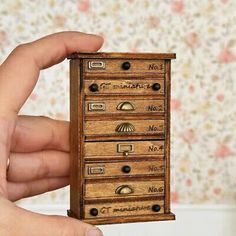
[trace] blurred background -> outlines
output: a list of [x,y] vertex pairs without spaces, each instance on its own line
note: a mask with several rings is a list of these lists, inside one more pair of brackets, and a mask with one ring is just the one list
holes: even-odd
[[[31,41],[51,33],[68,30],[73,30],[103,35],[105,42],[101,51],[130,52],[173,52],[177,54],[177,59],[172,62],[172,95],[171,106],[172,118],[171,139],[172,143],[171,160],[172,174],[171,191],[172,201],[177,218],[177,222],[165,222],[111,226],[102,226],[107,235],[133,235],[134,228],[136,236],[146,235],[151,236],[160,233],[165,236],[175,233],[177,235],[235,235],[236,203],[236,92],[235,76],[236,72],[236,0],[194,0],[190,1],[184,0],[67,0],[0,0],[0,63],[2,63],[12,49],[19,44]],[[41,115],[49,116],[56,119],[69,119],[69,71],[68,60],[52,68],[42,71],[38,84],[22,109],[20,114]],[[21,201],[19,204],[33,210],[49,213],[65,214],[68,207],[69,197],[68,187],[64,189]],[[207,221],[209,224],[200,226]]]

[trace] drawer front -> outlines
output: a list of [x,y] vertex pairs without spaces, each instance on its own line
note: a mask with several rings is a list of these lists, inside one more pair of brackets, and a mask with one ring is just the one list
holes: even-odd
[[104,182],[100,183],[96,182],[97,183],[89,183],[85,184],[85,198],[87,199],[91,199],[108,198],[138,196],[147,196],[151,195],[158,196],[164,196],[164,181],[160,180],[155,180],[149,179],[145,181],[138,181],[110,182]]
[[113,158],[120,157],[133,157],[144,156],[146,157],[150,155],[164,155],[165,148],[164,143],[164,141],[155,141],[149,140],[151,141],[133,141],[105,142],[85,142],[84,147],[84,153],[85,157],[89,158],[90,157],[110,157],[108,158],[115,157]]
[[117,177],[129,175],[135,176],[144,175],[164,175],[165,166],[163,160],[161,161],[147,161],[125,162],[115,162],[111,163],[107,162],[92,164],[85,164],[85,177],[88,178],[109,177]]
[[84,80],[84,93],[89,95],[93,94],[117,94],[138,95],[164,95],[164,80],[162,79],[118,79],[110,78],[109,80],[105,79],[92,79]]
[[101,121],[95,120],[89,121],[85,121],[85,126],[84,133],[85,135],[94,136],[103,136],[110,135],[115,136],[142,135],[164,135],[164,120],[154,120],[148,119],[150,120],[145,120],[139,119],[141,120],[115,120]]
[[108,59],[85,59],[84,62],[84,71],[87,73],[107,73],[111,74],[118,73],[126,73],[124,74],[133,73],[142,73],[146,72],[155,73],[164,73],[165,71],[165,67],[164,60],[128,60],[112,59],[106,60]]
[[100,99],[98,100],[91,100],[85,101],[85,115],[89,115],[110,114],[134,114],[138,113],[155,114],[159,114],[163,115],[164,111],[164,100],[154,99],[122,99],[110,100],[112,99]]
[[143,201],[121,202],[107,203],[89,204],[85,205],[84,210],[84,217],[87,218],[94,218],[113,217],[128,216],[133,215],[137,216],[142,215],[152,215],[163,214],[164,212],[164,201],[162,200],[157,201],[153,200],[148,200],[150,201]]

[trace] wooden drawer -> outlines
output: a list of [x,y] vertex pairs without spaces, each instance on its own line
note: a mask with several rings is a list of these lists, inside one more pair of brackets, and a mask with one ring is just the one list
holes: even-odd
[[85,164],[85,177],[88,178],[111,177],[129,176],[152,175],[160,176],[164,175],[165,166],[164,164],[164,160],[160,161],[156,160],[154,161],[146,161],[118,162],[104,162],[96,163],[90,164],[92,163]]
[[87,218],[117,217],[134,215],[136,216],[164,214],[164,201],[162,200],[150,200],[148,201],[140,201],[124,202],[104,203],[90,204],[86,204],[84,208],[84,217]]
[[109,181],[104,182],[86,183],[85,185],[85,189],[84,193],[86,199],[100,199],[100,198],[104,199],[111,198],[142,196],[164,196],[164,182],[163,180],[159,180],[147,179],[149,180],[141,181],[131,181],[107,182]]
[[85,115],[96,115],[117,114],[143,114],[141,113],[148,114],[157,114],[163,115],[165,109],[164,100],[158,99],[147,99],[149,98],[141,99],[110,99],[102,98],[98,99],[94,98],[93,100],[89,99],[85,101]]
[[165,147],[165,142],[163,141],[150,140],[148,141],[121,141],[113,142],[109,141],[105,142],[85,142],[84,147],[84,156],[89,159],[90,158],[96,157],[98,158],[102,158],[106,157],[110,159],[113,157],[115,158],[120,157],[128,158],[129,157],[133,158],[142,156],[143,157],[153,156],[157,157],[159,155],[164,155]]
[[102,120],[104,121],[99,120],[95,120],[85,121],[84,134],[90,136],[126,136],[128,140],[128,136],[133,135],[145,135],[148,139],[147,135],[157,135],[157,137],[164,136],[164,120],[156,119],[140,119],[138,120]]
[[133,60],[131,59],[127,60],[117,59],[97,59],[93,58],[95,59],[85,59],[84,62],[84,71],[86,74],[89,73],[100,73],[104,74],[106,73],[110,74],[121,73],[127,74],[132,73],[148,73],[146,72],[153,73],[164,73],[165,71],[165,64],[164,60]]
[[97,78],[84,80],[84,93],[89,95],[93,94],[94,95],[104,94],[108,95],[115,94],[139,95],[164,95],[165,88],[164,87],[164,79],[137,79],[131,78],[127,79],[117,79],[110,77],[110,80]]

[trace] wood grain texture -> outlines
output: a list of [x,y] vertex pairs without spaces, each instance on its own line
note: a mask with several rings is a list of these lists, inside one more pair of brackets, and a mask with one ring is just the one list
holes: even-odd
[[82,58],[86,59],[87,58],[105,58],[130,59],[146,59],[144,60],[150,59],[154,60],[159,59],[174,59],[176,58],[176,54],[174,53],[135,53],[123,52],[125,53],[117,52],[108,52],[110,53],[102,52],[97,52],[95,53],[74,53],[72,54],[67,58],[71,59],[75,59]]
[[[114,79],[112,77],[108,80],[101,79],[97,78],[89,79],[88,80],[84,80],[84,88],[85,94],[91,95],[92,94],[129,94],[142,95],[149,94],[156,95],[160,95],[164,96],[164,80],[162,79],[148,79],[142,80],[138,79],[134,80],[132,78],[128,79],[124,79],[120,80]],[[98,86],[98,91],[94,92],[91,92],[89,88],[91,84],[97,84]],[[160,90],[156,91],[153,90],[152,87],[154,83],[158,83],[161,87]]]
[[[123,60],[117,59],[103,59],[102,61],[99,59],[85,59],[84,62],[84,69],[85,73],[107,73],[111,74],[122,73],[128,74],[126,73],[141,73],[139,72],[146,73],[150,72],[153,73],[164,73],[165,71],[165,61],[163,60],[136,60],[132,59],[128,61],[130,64],[130,68],[127,70],[122,69],[122,64],[128,60],[124,59]],[[105,63],[105,68],[89,68],[89,63],[92,63],[99,64],[100,62]]]
[[125,197],[128,198],[132,196],[144,196],[151,195],[160,196],[164,196],[164,181],[159,180],[155,180],[147,179],[149,180],[141,181],[135,181],[115,182],[111,180],[104,183],[94,182],[96,183],[86,183],[85,186],[85,199],[113,198],[113,199],[121,197]]
[[78,96],[79,92],[80,82],[80,72],[79,68],[80,64],[80,60],[71,60],[70,63],[70,214],[78,218],[81,218],[80,211],[80,207],[81,198],[80,193],[82,188],[81,183],[82,179],[79,171],[77,171],[81,169],[81,162],[78,158],[78,153],[80,153],[80,145],[78,145],[80,142],[80,135],[78,135],[81,130],[81,125],[80,121],[82,120],[82,115],[79,111],[80,96]]
[[[165,169],[164,160],[158,160],[154,161],[148,160],[142,161],[132,160],[134,161],[110,162],[100,162],[91,164],[89,163],[85,164],[85,178],[87,179],[91,178],[92,179],[96,178],[95,179],[107,177],[113,177],[115,178],[123,176],[131,176],[129,177],[135,176],[150,175],[148,176],[156,175],[154,176],[160,175],[160,176],[164,175],[165,171],[164,172]],[[130,167],[130,172],[126,173],[121,169],[125,167],[126,166]],[[91,170],[95,170],[92,173]],[[103,168],[99,170],[99,168]]]
[[[96,158],[107,156],[112,158],[113,156],[116,157],[123,157],[124,159],[128,156],[133,157],[138,157],[139,155],[144,156],[162,155],[165,151],[165,142],[163,141],[150,140],[148,141],[128,141],[106,142],[86,142],[84,145],[85,150],[84,151],[85,157],[98,157]],[[127,156],[123,153],[127,150],[128,150],[128,154]],[[119,146],[120,147],[120,151],[118,151]]]
[[162,79],[162,81],[165,77],[165,73],[161,73],[149,72],[148,74],[143,72],[137,73],[118,73],[107,76],[107,74],[106,73],[92,72],[94,73],[86,72],[88,73],[84,73],[84,80],[90,80],[98,78],[101,79],[108,81],[111,79],[117,80],[118,79],[129,79],[138,80],[155,79]]
[[166,106],[165,110],[166,110],[165,116],[166,124],[166,131],[165,129],[166,137],[166,142],[165,157],[166,155],[165,162],[165,167],[166,165],[165,172],[165,213],[167,213],[167,215],[170,211],[170,127],[171,115],[170,111],[171,87],[170,75],[171,69],[171,62],[170,60],[166,60],[166,75],[165,80],[166,78],[166,83],[167,99]]
[[[175,54],[129,53],[86,53],[72,55],[70,65],[70,143],[71,147],[70,210],[68,214],[73,217],[92,224],[104,224],[161,220],[172,220],[176,218],[170,211],[170,72],[170,59],[175,58]],[[126,71],[122,67],[123,62],[130,62],[130,68]],[[156,212],[152,209],[155,204],[161,206],[160,211]],[[127,165],[131,170],[126,173],[121,169]],[[99,213],[95,216],[90,212],[93,207]],[[92,83],[96,85],[98,90],[94,92],[91,88]],[[101,68],[88,69],[92,64]],[[154,83],[161,85],[159,89],[155,90]]]
[[[135,215],[141,215],[139,216],[146,215],[154,215],[163,214],[164,212],[164,201],[154,200],[150,200],[152,201],[135,201],[120,203],[121,202],[116,203],[116,202],[112,203],[108,203],[102,204],[103,203],[95,204],[89,204],[85,205],[85,209],[84,210],[85,214],[85,218],[96,218],[113,217],[117,217]],[[98,209],[99,214],[95,217],[90,214],[90,209],[94,208]],[[157,212],[152,211],[152,206],[157,204],[161,206],[161,211]]]
[[106,224],[121,224],[126,223],[143,222],[158,221],[162,221],[175,220],[175,215],[172,213],[168,213],[170,214],[159,214],[153,215],[155,214],[149,215],[144,215],[146,214],[140,215],[133,215],[118,217],[111,217],[92,219],[87,219],[83,220],[85,223],[101,225]]
[[[112,100],[104,98],[105,97],[101,97],[98,99],[94,98],[93,100],[90,99],[85,101],[85,114],[86,116],[97,115],[99,116],[104,115],[108,115],[112,114],[123,115],[125,116],[129,114],[133,114],[137,115],[140,114],[144,115],[149,114],[163,115],[164,111],[164,99],[154,99],[156,98],[148,99],[121,99],[117,98],[116,100]],[[129,108],[127,104],[127,108],[125,111],[124,105],[125,104],[129,103]],[[122,106],[123,104],[123,109],[122,110]]]
[[86,136],[88,135],[92,136],[103,135],[117,136],[140,135],[147,135],[164,134],[165,127],[164,124],[164,120],[145,120],[139,119],[141,120],[128,120],[102,121],[99,120],[95,121],[86,121],[85,124],[84,129],[84,133]]

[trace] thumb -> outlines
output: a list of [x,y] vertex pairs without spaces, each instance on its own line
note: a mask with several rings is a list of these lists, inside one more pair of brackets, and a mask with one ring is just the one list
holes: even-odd
[[44,218],[43,221],[51,228],[50,232],[45,232],[38,234],[47,236],[45,235],[52,236],[50,235],[71,236],[103,236],[102,232],[96,227],[75,219],[62,216],[47,216],[39,215],[39,216]]
[[0,235],[9,236],[15,235],[20,236],[68,236],[103,236],[102,232],[97,228],[93,226],[83,222],[75,219],[62,216],[52,216],[44,215],[32,212],[26,210],[16,206],[15,204],[4,198],[0,197]]

